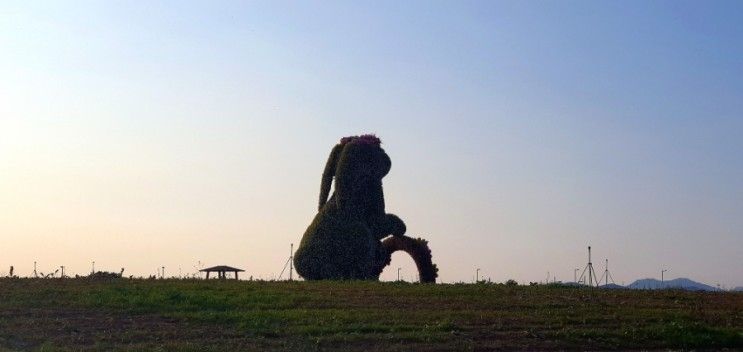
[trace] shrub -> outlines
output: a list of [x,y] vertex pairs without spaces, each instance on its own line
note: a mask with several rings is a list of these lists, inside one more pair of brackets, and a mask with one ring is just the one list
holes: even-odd
[[[405,237],[406,227],[403,221],[394,214],[385,213],[382,179],[391,169],[391,160],[381,147],[381,141],[374,135],[344,137],[332,150],[322,175],[317,215],[307,229],[294,256],[294,262],[297,272],[307,280],[333,279],[346,280],[377,280],[382,270],[390,261],[391,253],[396,250],[404,250],[414,256],[414,260],[426,263],[425,257],[426,253],[430,264],[430,251],[425,241]],[[390,242],[388,246],[383,245],[382,239],[390,235],[403,240]],[[426,270],[426,278],[435,277],[435,267],[432,263]],[[331,184],[334,180],[334,193],[330,195]],[[418,260],[413,253],[421,256]]]

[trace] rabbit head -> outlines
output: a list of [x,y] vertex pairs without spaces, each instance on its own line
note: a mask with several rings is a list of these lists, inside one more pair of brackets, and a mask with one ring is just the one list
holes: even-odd
[[319,210],[327,201],[333,178],[335,178],[335,191],[339,199],[347,198],[360,189],[368,185],[381,184],[381,179],[391,170],[391,159],[381,147],[381,141],[374,135],[344,137],[332,150],[323,173],[319,204]]

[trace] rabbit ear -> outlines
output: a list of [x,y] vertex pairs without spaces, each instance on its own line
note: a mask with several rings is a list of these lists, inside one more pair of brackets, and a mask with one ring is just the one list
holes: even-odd
[[321,210],[324,205],[327,201],[330,191],[332,180],[335,173],[339,155],[340,155],[344,145],[338,143],[331,152],[327,162],[322,176],[321,187],[320,193],[319,200],[318,210]]

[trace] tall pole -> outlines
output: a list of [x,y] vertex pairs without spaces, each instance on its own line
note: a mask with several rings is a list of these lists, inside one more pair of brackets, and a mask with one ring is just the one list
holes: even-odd
[[34,271],[33,273],[35,278],[38,277],[37,270],[37,263],[38,262],[34,261]]
[[589,277],[589,286],[592,286],[592,275],[591,271],[592,266],[591,259],[591,248],[592,247],[588,246],[588,255]]
[[577,277],[577,271],[581,270],[577,268],[575,268],[574,271],[574,282],[578,283],[577,282],[578,280]]
[[476,270],[476,279],[475,281],[476,283],[479,282],[479,271],[482,269],[478,268]]
[[[588,246],[588,262],[583,272],[579,278],[578,282],[582,283],[584,285],[588,284],[588,286],[593,287],[593,282],[596,281],[597,286],[601,280],[595,272],[592,265],[591,256],[591,248],[592,247]],[[586,273],[588,273],[587,278],[588,279],[586,282]]]
[[606,260],[605,269],[605,285],[608,285],[608,258],[604,260]]
[[165,266],[162,266],[162,276],[161,276],[164,280],[165,276]]
[[400,273],[401,269],[402,268],[398,267],[397,272],[397,280],[399,283],[400,279]]
[[95,261],[92,261],[92,265],[91,274],[94,274],[95,272]]
[[664,281],[664,273],[668,270],[666,269],[662,269],[661,274],[661,282],[663,285]]
[[289,281],[292,281],[293,279],[293,243],[291,243],[290,246],[289,270]]
[[65,266],[60,266],[61,270],[61,278],[64,278],[65,276],[64,272]]

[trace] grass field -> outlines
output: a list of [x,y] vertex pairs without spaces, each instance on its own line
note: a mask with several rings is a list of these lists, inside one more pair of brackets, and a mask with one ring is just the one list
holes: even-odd
[[363,282],[268,282],[181,280],[119,280],[91,281],[84,279],[0,279],[0,350],[195,350],[341,350],[392,351],[400,350],[629,349],[743,348],[743,293],[700,293],[677,291],[639,291],[540,286],[515,286],[476,284],[439,285]]

